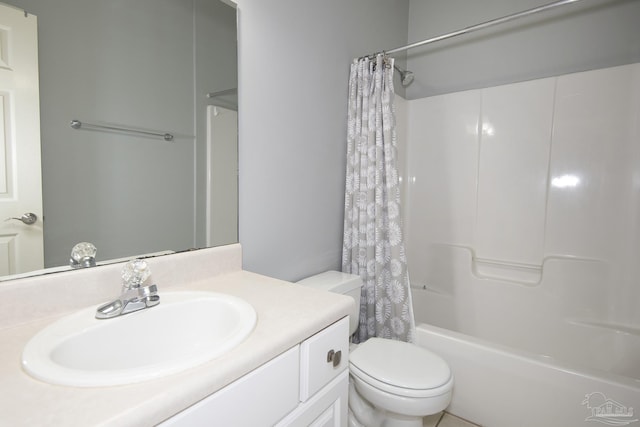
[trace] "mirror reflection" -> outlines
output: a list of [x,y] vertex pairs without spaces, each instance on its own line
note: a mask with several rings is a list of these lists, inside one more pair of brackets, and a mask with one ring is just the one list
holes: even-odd
[[[237,242],[237,86],[236,9],[220,0],[112,0],[107,2],[98,0],[9,0],[10,6],[25,10],[29,17],[37,17],[37,53],[39,93],[42,207],[19,206],[0,212],[7,218],[33,212],[40,218],[32,227],[17,221],[2,222],[0,249],[7,257],[4,274],[24,273],[20,257],[37,258],[36,250],[22,255],[11,251],[20,246],[20,233],[31,236],[42,232],[43,259],[38,267],[28,266],[27,270],[68,265],[71,250],[77,242],[90,242],[97,247],[96,261],[167,251],[175,251]],[[11,156],[29,156],[21,147],[21,132],[16,125],[14,142],[9,132],[8,146],[15,147],[4,163],[4,175],[17,174],[10,165],[18,165]],[[71,128],[71,120],[126,129]],[[132,130],[173,135],[172,141]],[[13,182],[8,180],[6,194],[11,194]],[[0,87],[0,94],[11,92],[11,88]],[[26,163],[37,164],[36,155]],[[35,119],[27,127],[38,128]],[[0,22],[0,28],[13,26]]]

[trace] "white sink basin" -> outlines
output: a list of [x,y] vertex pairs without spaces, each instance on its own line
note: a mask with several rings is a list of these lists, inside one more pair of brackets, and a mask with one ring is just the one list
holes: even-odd
[[242,342],[253,330],[257,317],[254,308],[242,299],[224,294],[208,292],[176,292],[172,293],[159,293],[161,298],[158,306],[110,319],[101,320],[95,319],[96,307],[88,308],[63,318],[43,329],[28,342],[23,351],[22,362],[23,368],[35,378],[54,384],[87,387],[120,385],[148,380],[179,372],[209,361],[226,353]]

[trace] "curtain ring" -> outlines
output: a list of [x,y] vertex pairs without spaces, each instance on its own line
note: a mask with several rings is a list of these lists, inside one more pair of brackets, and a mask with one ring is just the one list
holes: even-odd
[[390,68],[391,66],[389,59],[391,59],[390,58],[386,52],[387,51],[381,51],[380,53],[383,57],[383,66],[386,68]]

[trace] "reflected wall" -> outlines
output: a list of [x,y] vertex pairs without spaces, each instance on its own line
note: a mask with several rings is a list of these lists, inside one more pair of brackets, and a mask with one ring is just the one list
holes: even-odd
[[[68,0],[53,2],[38,0],[14,0],[13,4],[37,15],[39,22],[39,45],[45,241],[45,267],[67,264],[71,246],[80,241],[90,241],[97,246],[99,260],[166,250],[180,250],[204,246],[205,170],[206,163],[200,156],[206,142],[206,93],[237,86],[235,9],[218,1],[198,0],[184,2],[175,0],[101,1]],[[174,143],[148,138],[108,132],[94,132],[70,129],[71,119],[117,124],[175,134]]]

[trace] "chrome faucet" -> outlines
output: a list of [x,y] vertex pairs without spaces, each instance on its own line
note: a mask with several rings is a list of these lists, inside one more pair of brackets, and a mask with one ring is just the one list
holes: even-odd
[[151,273],[145,261],[138,259],[127,262],[123,268],[122,275],[123,288],[121,294],[117,299],[102,305],[97,309],[95,318],[100,319],[107,319],[116,317],[144,309],[152,307],[160,303],[160,298],[157,294],[157,286],[154,284],[145,286],[141,286],[149,277]]

